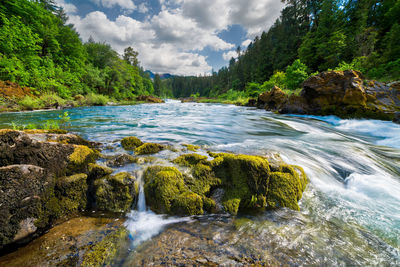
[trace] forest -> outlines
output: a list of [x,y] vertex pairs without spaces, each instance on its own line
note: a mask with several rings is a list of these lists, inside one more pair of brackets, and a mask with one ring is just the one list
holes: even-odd
[[8,0],[0,4],[0,80],[15,82],[22,86],[28,86],[37,98],[27,96],[20,101],[20,105],[39,107],[46,101],[62,101],[66,99],[85,99],[87,104],[106,104],[109,100],[118,101],[130,100],[139,95],[155,95],[165,97],[180,97],[199,96],[232,100],[253,97],[277,85],[283,90],[296,93],[305,79],[318,72],[333,69],[352,69],[360,71],[369,79],[384,81],[392,81],[400,78],[400,0],[283,0],[286,4],[279,17],[271,28],[255,38],[247,48],[237,47],[237,58],[232,58],[227,66],[204,76],[175,76],[162,80],[158,74],[152,80],[139,64],[138,53],[131,47],[126,48],[123,55],[119,55],[108,43],[95,42],[92,38],[83,43],[73,25],[67,23],[68,17],[62,8],[56,6],[53,0]]
[[391,81],[400,79],[400,0],[285,0],[286,4],[279,17],[271,28],[255,38],[253,42],[245,49],[237,48],[237,58],[231,58],[229,66],[224,67],[208,76],[196,77],[188,77],[176,76],[164,82],[166,87],[170,89],[175,97],[201,96],[226,98],[231,100],[241,97],[251,97],[270,89],[275,85],[285,90],[296,92],[306,78],[315,73],[333,69],[337,70],[352,69],[360,71],[369,79],[374,79],[382,81]]
[[154,93],[152,81],[139,65],[137,52],[132,47],[127,47],[122,56],[113,50],[109,44],[97,42],[90,38],[85,44],[81,40],[73,25],[67,24],[68,17],[63,9],[56,6],[53,0],[40,0],[34,1],[20,0],[1,1],[0,10],[0,80],[15,82],[22,86],[28,86],[32,92],[33,96],[26,96],[19,104],[36,108],[49,101],[56,101],[61,102],[66,99],[80,99],[86,97],[87,104],[104,104],[110,100],[126,100],[133,99],[137,95],[150,95]]

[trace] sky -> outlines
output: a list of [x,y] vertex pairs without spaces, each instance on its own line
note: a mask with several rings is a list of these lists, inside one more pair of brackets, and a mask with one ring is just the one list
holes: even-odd
[[279,16],[284,4],[279,0],[118,0],[56,0],[57,4],[65,9],[69,18],[68,23],[72,23],[85,43],[91,36],[96,42],[105,42],[111,45],[118,53],[123,54],[124,49],[129,46],[139,52],[139,60],[141,66],[156,73],[168,73],[176,75],[198,75],[209,74],[214,68],[215,72],[227,64],[232,57],[236,57],[236,48],[240,45],[243,51],[255,37],[270,28]]

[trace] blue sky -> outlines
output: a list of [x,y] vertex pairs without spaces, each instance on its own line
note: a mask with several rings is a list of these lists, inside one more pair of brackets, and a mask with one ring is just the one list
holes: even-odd
[[65,9],[69,17],[69,22],[73,24],[83,40],[87,41],[90,36],[96,41],[109,43],[113,48],[121,54],[126,47],[130,46],[139,52],[139,59],[143,67],[154,72],[181,75],[197,75],[210,73],[212,69],[217,70],[226,65],[231,57],[236,55],[235,49],[239,44],[244,50],[254,37],[270,27],[278,17],[283,6],[280,0],[137,0],[56,0],[57,3]]

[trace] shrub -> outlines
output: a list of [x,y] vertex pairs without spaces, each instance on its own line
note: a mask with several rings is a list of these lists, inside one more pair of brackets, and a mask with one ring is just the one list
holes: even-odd
[[107,105],[107,104],[110,100],[108,96],[97,94],[91,93],[86,96],[86,103],[87,105],[102,106]]
[[29,96],[25,96],[23,99],[18,102],[19,105],[23,107],[23,109],[30,110],[38,109],[43,107],[42,103],[36,98],[31,97]]
[[251,82],[246,85],[246,89],[245,91],[247,96],[252,97],[256,97],[261,93],[263,92],[260,84],[252,82]]
[[277,86],[282,89],[286,88],[286,74],[283,72],[277,71],[272,75],[268,81],[264,82],[265,83],[261,86],[262,92],[269,91],[275,86]]
[[48,93],[41,96],[40,96],[39,100],[41,104],[42,107],[46,107],[49,108],[62,106],[64,105],[66,101],[57,95],[53,93]]
[[290,90],[294,90],[301,87],[301,85],[308,77],[307,70],[307,66],[304,64],[298,59],[293,62],[293,64],[287,67],[286,72],[285,86]]

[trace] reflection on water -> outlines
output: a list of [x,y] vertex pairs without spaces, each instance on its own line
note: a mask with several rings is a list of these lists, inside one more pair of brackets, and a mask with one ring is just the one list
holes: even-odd
[[[240,255],[244,253],[270,255],[263,262],[283,261],[294,264],[305,262],[318,265],[324,263],[335,264],[400,264],[400,126],[390,122],[367,120],[342,120],[336,117],[298,116],[284,116],[250,108],[212,104],[182,104],[176,101],[170,101],[166,104],[113,107],[87,107],[68,110],[72,119],[72,130],[91,140],[110,144],[115,152],[122,151],[117,141],[126,136],[134,135],[146,141],[176,144],[189,143],[201,145],[204,149],[263,155],[279,153],[286,162],[303,166],[311,181],[300,204],[301,212],[282,211],[271,212],[255,217],[249,217],[250,221],[238,226],[230,219],[221,223],[211,218],[206,224],[199,218],[176,224],[164,223],[163,218],[143,210],[148,216],[140,217],[140,212],[133,212],[128,217],[128,223],[132,221],[131,231],[152,232],[139,226],[161,223],[155,232],[140,240],[151,239],[138,248],[136,258],[143,258],[156,240],[160,243],[174,240],[188,246],[177,233],[183,226],[198,232],[198,236],[208,236],[205,240],[219,235],[221,239],[221,255]],[[37,120],[56,119],[62,111],[0,114],[0,126],[10,126],[12,122],[28,124]],[[191,240],[200,247],[206,246],[199,241]],[[167,159],[172,155],[161,155]],[[156,236],[164,228],[164,233]]]

